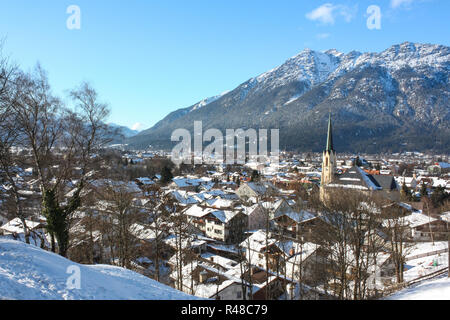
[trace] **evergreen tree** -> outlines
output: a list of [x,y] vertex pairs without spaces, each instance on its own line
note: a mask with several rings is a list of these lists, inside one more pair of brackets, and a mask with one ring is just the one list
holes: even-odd
[[433,205],[436,208],[443,204],[445,201],[450,199],[450,195],[448,194],[443,186],[438,186],[433,192],[430,197]]
[[424,183],[422,183],[421,189],[420,193],[422,197],[428,196],[427,185]]
[[406,185],[405,183],[402,184],[401,193],[402,199],[405,201],[411,201],[412,199],[411,191],[410,190]]
[[260,174],[259,173],[257,170],[253,170],[251,176],[251,182],[259,181]]
[[161,182],[164,184],[172,181],[173,177],[172,173],[170,168],[166,166],[165,165],[162,169],[161,174]]

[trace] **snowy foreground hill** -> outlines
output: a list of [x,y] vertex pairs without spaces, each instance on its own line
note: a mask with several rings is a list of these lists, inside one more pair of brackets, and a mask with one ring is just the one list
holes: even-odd
[[388,300],[450,300],[450,279],[446,276],[441,278],[425,281],[406,289],[400,291],[388,297]]
[[[185,300],[197,298],[178,291],[139,274],[119,267],[104,265],[80,265],[55,254],[21,242],[10,240],[0,239],[0,299],[39,300],[123,300],[127,299],[138,300]],[[74,274],[72,270],[78,267],[80,272],[80,289],[71,289],[66,284],[68,279]]]

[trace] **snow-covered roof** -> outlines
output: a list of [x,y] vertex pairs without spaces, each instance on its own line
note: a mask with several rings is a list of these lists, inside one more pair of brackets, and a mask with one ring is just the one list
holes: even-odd
[[213,216],[218,219],[223,223],[227,223],[231,220],[238,214],[239,214],[239,211],[220,210],[215,210],[210,213]]
[[444,212],[446,213],[441,214],[441,216],[440,216],[443,221],[450,222],[450,211],[448,212]]
[[282,216],[286,216],[293,220],[297,223],[299,223],[311,220],[317,217],[313,214],[307,211],[303,210],[299,211],[301,212],[288,211],[290,212],[285,212],[281,214],[276,218],[278,218]]
[[[10,233],[16,233],[14,234],[24,233],[24,230],[22,222],[19,218],[14,218],[12,220],[0,227],[3,230]],[[41,224],[38,222],[31,221],[29,220],[25,220],[28,229],[32,230],[39,226]]]
[[206,201],[207,204],[212,207],[217,208],[228,208],[233,206],[234,201],[226,199],[217,198],[215,199],[211,199]]
[[185,214],[192,217],[200,218],[205,216],[210,213],[214,211],[216,209],[211,208],[207,208],[201,207],[197,205],[193,205],[184,211],[184,215]]
[[132,234],[137,238],[141,240],[145,240],[149,241],[153,240],[157,237],[157,233],[153,230],[140,224],[136,223],[133,223],[129,228],[130,233]]
[[150,185],[154,184],[154,181],[148,177],[141,177],[136,179],[137,180],[144,185]]
[[207,252],[207,253],[202,254],[201,257],[202,258],[217,264],[221,266],[226,269],[232,268],[236,266],[239,263],[235,261],[212,253]]
[[[418,212],[413,212],[412,214],[404,217],[398,218],[398,223],[405,226],[409,226],[410,228],[414,228],[427,224],[431,222],[437,221],[437,219],[428,216]],[[388,226],[390,221],[392,226],[392,224],[394,219],[385,219],[383,222],[383,226],[387,227]]]

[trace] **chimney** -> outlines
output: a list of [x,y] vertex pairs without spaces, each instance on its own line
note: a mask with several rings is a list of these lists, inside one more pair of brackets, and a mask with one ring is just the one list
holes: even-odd
[[295,250],[294,247],[292,247],[289,252],[289,255],[292,256],[295,254]]
[[204,270],[200,272],[199,275],[199,282],[201,283],[205,283],[208,277],[207,275],[207,271],[205,270]]

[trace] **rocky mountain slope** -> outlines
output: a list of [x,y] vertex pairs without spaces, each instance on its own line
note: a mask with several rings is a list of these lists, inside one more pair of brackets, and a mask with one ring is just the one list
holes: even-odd
[[450,48],[445,45],[406,43],[395,45],[380,53],[362,53],[354,51],[346,54],[333,50],[322,52],[307,49],[289,59],[282,65],[247,81],[233,90],[171,113],[153,127],[127,140],[131,147],[145,148],[151,145],[158,148],[169,148],[174,144],[169,141],[173,129],[182,128],[192,130],[194,121],[203,121],[203,129],[218,128],[224,133],[226,128],[255,128],[280,129],[280,145],[282,149],[302,151],[321,151],[324,145],[328,112],[332,112],[336,148],[338,152],[393,152],[406,150],[450,152],[450,87],[449,83],[450,63]]

